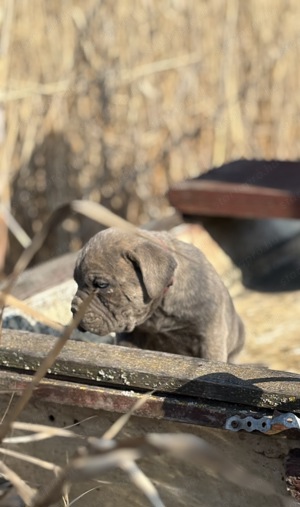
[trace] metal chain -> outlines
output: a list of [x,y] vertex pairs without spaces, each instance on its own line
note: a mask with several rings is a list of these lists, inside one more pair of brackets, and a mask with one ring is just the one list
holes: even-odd
[[267,434],[271,434],[278,433],[285,430],[290,429],[300,429],[300,420],[295,414],[291,413],[286,413],[275,416],[264,416],[260,418],[256,418],[251,416],[247,416],[243,417],[236,415],[231,417],[227,419],[225,425],[225,429],[236,432],[243,430],[249,432],[258,431]]

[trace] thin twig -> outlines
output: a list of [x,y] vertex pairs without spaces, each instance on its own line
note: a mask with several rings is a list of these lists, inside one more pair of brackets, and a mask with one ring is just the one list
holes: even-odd
[[9,294],[5,294],[4,292],[0,291],[0,304],[5,304],[17,308],[37,321],[41,322],[46,325],[62,333],[65,328],[64,326],[58,323],[47,317],[41,313],[37,310],[31,307],[21,300]]
[[30,97],[36,95],[52,95],[58,93],[64,93],[68,90],[70,85],[68,80],[59,82],[43,84],[39,83],[36,83],[31,86],[24,87],[13,90],[0,90],[0,102],[6,102],[18,100]]
[[12,402],[15,395],[15,391],[13,392],[12,392],[9,402],[7,406],[3,415],[2,416],[0,424],[2,424],[4,419],[5,419],[6,415],[8,412]]
[[70,507],[76,503],[79,500],[88,494],[94,491],[99,489],[99,486],[95,487],[94,487],[86,491],[72,500],[69,504],[68,507]]
[[196,52],[190,53],[185,54],[171,58],[155,61],[150,63],[138,66],[132,69],[127,69],[121,70],[120,77],[122,84],[128,84],[138,79],[143,78],[156,73],[169,71],[178,69],[186,66],[200,64],[203,60],[203,56],[201,52],[197,51]]
[[15,472],[8,467],[2,462],[0,460],[0,473],[4,475],[6,479],[10,481],[16,489],[19,494],[24,501],[27,506],[32,506],[32,500],[36,492],[33,488],[29,487]]
[[110,427],[104,434],[102,437],[103,439],[108,440],[114,439],[127,423],[131,417],[138,409],[142,407],[149,398],[155,392],[153,391],[145,394],[139,399],[135,402],[133,406],[129,411],[118,418]]
[[2,205],[2,207],[0,204],[0,213],[2,213],[2,215],[6,223],[8,228],[18,241],[24,248],[28,247],[31,242],[30,238],[25,231],[16,220],[11,213],[6,207]]
[[165,507],[165,505],[162,501],[157,490],[153,484],[143,471],[139,468],[135,462],[130,461],[122,463],[121,468],[126,472],[127,472],[130,478],[139,490],[140,489],[152,505],[154,507]]
[[61,467],[53,463],[48,462],[44,460],[15,451],[10,449],[2,448],[0,446],[0,453],[4,455],[10,456],[18,459],[19,460],[25,461],[32,464],[40,467],[44,469],[52,471],[57,472],[61,470]]

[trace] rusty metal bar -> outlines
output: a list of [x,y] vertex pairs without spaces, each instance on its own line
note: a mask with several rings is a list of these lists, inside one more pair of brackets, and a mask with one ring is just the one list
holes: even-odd
[[[228,417],[247,417],[251,412],[252,416],[254,411],[247,407],[240,408],[235,404],[208,402],[200,398],[195,398],[184,396],[153,394],[146,399],[144,404],[136,411],[134,415],[154,419],[161,419],[207,427],[225,429]],[[93,386],[81,383],[45,378],[34,392],[33,399],[65,406],[72,406],[80,408],[87,408],[95,410],[102,410],[115,413],[128,413],[133,406],[144,395],[133,390],[124,390],[108,387]],[[20,395],[31,380],[31,375],[12,372],[0,371],[0,391]],[[259,408],[255,413],[257,417],[268,417],[270,412]]]

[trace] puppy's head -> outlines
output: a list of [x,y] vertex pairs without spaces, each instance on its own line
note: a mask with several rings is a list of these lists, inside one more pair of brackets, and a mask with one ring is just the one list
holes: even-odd
[[81,251],[78,257],[74,273],[74,278],[79,287],[73,299],[71,310],[76,313],[81,302],[91,291],[95,293],[94,297],[79,325],[79,329],[89,331],[102,336],[112,332],[130,332],[138,325],[144,322],[159,304],[167,287],[169,286],[177,264],[170,251],[157,241],[155,236],[148,232],[136,233],[127,233],[112,227],[99,233],[90,240]]

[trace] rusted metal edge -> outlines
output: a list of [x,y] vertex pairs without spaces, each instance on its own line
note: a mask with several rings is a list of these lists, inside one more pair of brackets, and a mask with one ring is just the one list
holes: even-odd
[[[171,393],[210,400],[245,405],[257,408],[268,408],[288,412],[300,412],[300,375],[254,367],[233,365],[206,361],[202,359],[102,344],[97,345],[80,342],[69,341],[66,345],[49,373],[54,377],[102,386],[149,391],[154,389],[162,393]],[[28,371],[35,371],[53,345],[53,338],[48,336],[18,331],[3,330],[0,352],[0,365],[7,370]]]
[[212,181],[200,180],[187,180],[177,184],[172,185],[167,194],[170,202],[178,211],[184,215],[205,216],[221,216],[245,218],[300,218],[300,195],[291,193],[286,190],[282,190],[271,188],[265,188],[239,183],[232,183]]
[[300,503],[300,448],[293,448],[295,449],[290,449],[285,462],[285,478],[287,490],[296,501],[296,502]]
[[[267,415],[271,412],[259,409],[254,412],[250,407],[241,408],[234,404],[207,402],[199,398],[186,397],[167,394],[165,395],[153,394],[148,397],[140,408],[133,413],[138,416],[154,419],[162,419],[182,423],[214,428],[225,429],[226,423],[229,416],[249,416],[262,417]],[[92,409],[96,411],[101,410],[117,413],[128,413],[133,406],[143,395],[133,390],[122,390],[53,379],[44,379],[33,393],[33,401],[40,401],[67,406],[73,406]],[[6,390],[10,397],[13,391],[16,395],[20,395],[31,380],[31,375],[0,371],[0,389],[3,397]]]

